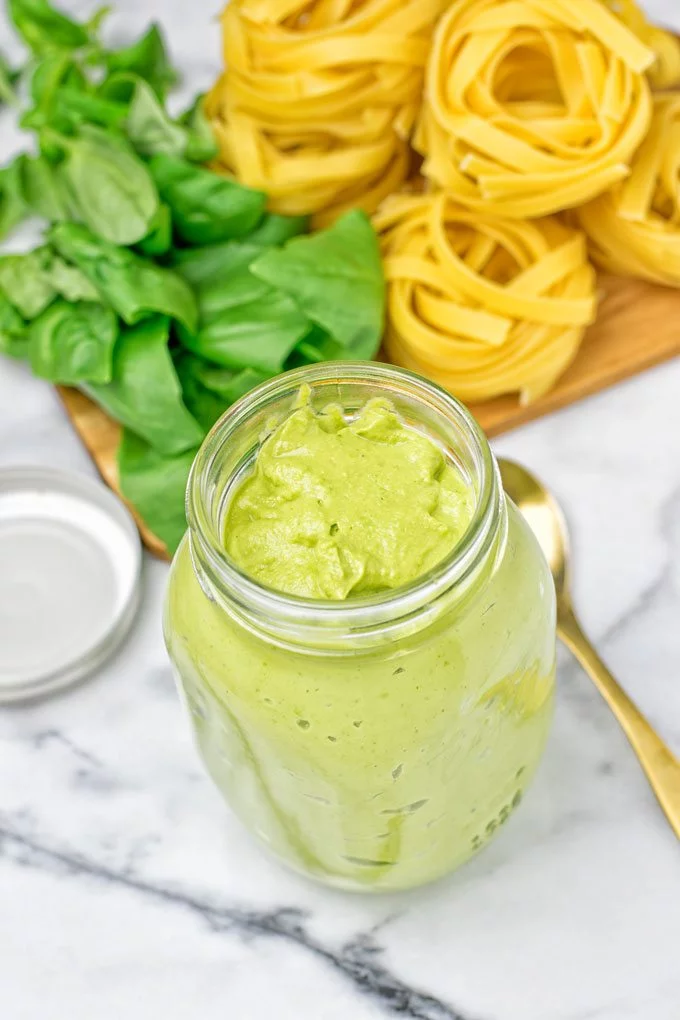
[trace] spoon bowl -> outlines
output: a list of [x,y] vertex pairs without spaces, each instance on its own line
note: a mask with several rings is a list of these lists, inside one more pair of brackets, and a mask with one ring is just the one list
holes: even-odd
[[540,481],[521,465],[500,458],[499,465],[505,491],[525,518],[538,541],[548,562],[555,584],[557,599],[557,634],[579,661],[611,709],[629,740],[672,828],[680,839],[680,764],[634,703],[616,681],[584,633],[573,609],[570,590],[570,545],[567,524],[558,503]]

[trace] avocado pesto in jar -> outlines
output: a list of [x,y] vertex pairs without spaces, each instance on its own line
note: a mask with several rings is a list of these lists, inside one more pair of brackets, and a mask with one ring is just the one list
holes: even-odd
[[409,373],[376,364],[333,364],[293,371],[253,391],[222,418],[200,451],[189,483],[189,529],[173,565],[164,623],[168,648],[191,713],[199,749],[214,780],[244,823],[285,861],[325,881],[348,888],[378,890],[407,888],[433,880],[462,863],[487,841],[518,804],[543,750],[552,710],[555,646],[554,597],[550,575],[530,531],[504,495],[489,446],[469,414],[445,392]]
[[392,404],[384,398],[373,398],[349,421],[338,404],[330,404],[317,413],[311,405],[309,388],[304,386],[291,413],[261,445],[252,474],[241,485],[231,501],[225,524],[225,550],[244,572],[261,583],[288,594],[317,599],[340,599],[400,587],[423,575],[449,553],[467,530],[472,516],[474,498],[471,488],[433,440],[402,423]]

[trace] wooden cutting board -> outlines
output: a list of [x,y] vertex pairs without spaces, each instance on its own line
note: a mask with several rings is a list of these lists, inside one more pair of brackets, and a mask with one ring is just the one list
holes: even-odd
[[[502,398],[470,407],[489,436],[494,436],[565,406],[680,354],[680,291],[651,285],[639,281],[608,276],[601,279],[603,297],[597,322],[589,330],[577,358],[552,392],[528,406],[521,407],[516,398]],[[120,428],[91,401],[73,389],[60,388],[59,392],[70,418],[107,484],[118,493],[116,457]],[[165,546],[137,519],[144,542],[155,555],[167,558]]]

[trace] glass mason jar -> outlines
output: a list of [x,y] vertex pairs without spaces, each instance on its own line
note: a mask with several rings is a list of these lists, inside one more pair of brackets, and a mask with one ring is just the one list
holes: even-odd
[[[331,363],[295,370],[257,388],[230,409],[209,434],[193,465],[187,496],[189,528],[173,563],[165,612],[165,638],[207,771],[244,824],[286,863],[333,885],[356,890],[396,890],[430,882],[463,863],[489,840],[517,806],[543,752],[552,713],[555,663],[555,604],[552,578],[532,533],[503,492],[498,469],[484,435],[464,407],[442,389],[406,371],[374,363]],[[349,416],[378,394],[391,400],[404,421],[436,440],[474,488],[475,515],[463,540],[442,563],[403,588],[339,602],[301,599],[265,588],[241,572],[224,552],[224,514],[235,487],[250,470],[262,437],[289,413],[302,383],[310,384],[315,408],[337,402]]]

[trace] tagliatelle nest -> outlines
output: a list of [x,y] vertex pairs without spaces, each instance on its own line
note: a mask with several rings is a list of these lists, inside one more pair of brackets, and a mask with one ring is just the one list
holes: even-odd
[[644,73],[654,62],[655,54],[598,0],[456,0],[439,21],[427,67],[425,102],[414,144],[425,157],[423,171],[436,185],[450,189],[468,207],[513,218],[536,217],[577,206],[610,188],[627,175],[632,156],[644,137],[651,119],[651,93]]
[[648,71],[649,80],[655,88],[662,89],[680,85],[680,39],[672,33],[650,23],[643,12],[634,0],[605,0],[610,10],[632,30],[656,55],[655,62]]
[[580,223],[590,239],[592,258],[603,268],[617,274],[639,277],[654,282],[680,287],[680,93],[657,95],[651,130],[635,158],[630,177],[622,184],[584,206],[579,212]]
[[381,235],[388,292],[388,319],[385,345],[388,358],[398,364],[430,377],[464,400],[473,402],[517,392],[525,404],[549,390],[575,356],[587,325],[594,320],[596,309],[596,278],[587,258],[585,237],[553,218],[524,222],[483,215],[462,207],[451,193],[394,196],[386,201],[373,220]]
[[424,69],[435,21],[446,0],[305,0],[231,0],[223,15],[225,72],[208,97],[206,108],[221,146],[221,164],[243,183],[267,191],[270,209],[285,214],[322,213],[315,225],[323,225],[351,206],[373,212],[385,196],[398,189],[409,173],[411,157],[409,141],[421,101]]

